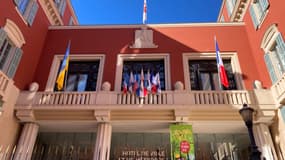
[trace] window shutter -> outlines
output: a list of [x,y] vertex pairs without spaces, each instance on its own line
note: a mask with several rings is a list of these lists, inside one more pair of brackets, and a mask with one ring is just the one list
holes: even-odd
[[283,105],[280,110],[281,112],[282,118],[283,116],[283,120],[285,123],[285,105]]
[[226,5],[229,17],[231,16],[233,8],[232,3],[232,1],[230,0],[226,0]]
[[274,68],[271,61],[270,56],[267,52],[264,56],[265,61],[267,68],[269,72],[270,77],[272,81],[272,83],[275,83],[277,81],[277,77],[275,73]]
[[36,15],[38,9],[38,5],[37,1],[33,1],[32,4],[32,6],[30,11],[27,17],[27,21],[30,26],[32,26],[34,19]]
[[281,33],[279,33],[276,39],[276,41],[277,47],[276,45],[277,55],[278,57],[282,66],[282,73],[284,73],[285,69],[285,46]]
[[60,11],[60,15],[63,16],[64,14],[64,13],[66,6],[66,0],[62,0],[59,11]]
[[254,10],[254,6],[252,4],[250,7],[250,13],[254,26],[254,27],[256,30],[259,24],[259,22],[257,18]]
[[10,78],[13,78],[15,74],[17,69],[22,56],[22,50],[20,48],[16,48],[15,51],[15,53],[12,59],[7,72],[7,76]]
[[1,28],[0,31],[0,48],[1,48],[4,42],[7,37],[7,35],[6,30],[5,32],[3,28]]
[[14,0],[14,3],[17,5],[15,6],[19,6],[19,4],[21,0]]
[[269,4],[268,0],[259,0],[260,5],[264,13],[268,8],[269,6]]

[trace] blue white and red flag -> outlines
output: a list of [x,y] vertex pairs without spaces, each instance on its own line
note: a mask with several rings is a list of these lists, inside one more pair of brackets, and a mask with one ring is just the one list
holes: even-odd
[[219,77],[221,85],[227,88],[229,87],[229,84],[225,69],[225,67],[224,67],[222,59],[220,55],[220,52],[216,38],[215,36],[215,41],[216,55],[217,65]]

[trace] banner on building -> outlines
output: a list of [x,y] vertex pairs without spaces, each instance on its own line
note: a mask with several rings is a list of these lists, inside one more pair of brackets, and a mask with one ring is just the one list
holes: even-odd
[[195,159],[194,144],[194,140],[193,136],[192,127],[191,125],[171,125],[170,128],[170,134],[171,152],[171,159],[174,160],[193,160]]

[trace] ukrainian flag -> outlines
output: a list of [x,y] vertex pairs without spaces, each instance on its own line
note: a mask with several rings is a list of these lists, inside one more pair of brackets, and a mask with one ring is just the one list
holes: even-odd
[[66,72],[68,71],[69,60],[70,46],[71,42],[69,41],[66,51],[65,55],[60,68],[60,72],[59,72],[56,82],[58,91],[59,90],[63,90],[64,83],[65,79]]

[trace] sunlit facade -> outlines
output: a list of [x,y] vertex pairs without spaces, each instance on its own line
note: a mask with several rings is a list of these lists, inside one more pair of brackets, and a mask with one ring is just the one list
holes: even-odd
[[[220,159],[245,160],[251,152],[247,149],[250,143],[246,127],[238,111],[245,103],[255,109],[254,120],[254,136],[262,157],[270,160],[285,159],[284,103],[285,99],[285,85],[284,76],[285,66],[284,19],[281,14],[283,2],[279,0],[273,1],[258,1],[224,0],[220,12],[217,23],[158,24],[140,25],[80,26],[69,0],[17,0],[9,2],[0,1],[0,67],[1,71],[0,86],[1,105],[0,110],[0,126],[5,129],[0,132],[0,159],[63,159],[98,160],[171,159],[170,135],[169,126],[173,124],[186,124],[192,126],[194,135],[195,157],[200,160]],[[229,82],[229,88],[221,87],[218,74],[214,36],[216,37]],[[56,82],[67,46],[71,41],[68,70],[65,75],[63,91],[57,88]],[[137,92],[139,87],[144,88],[143,92]]]

